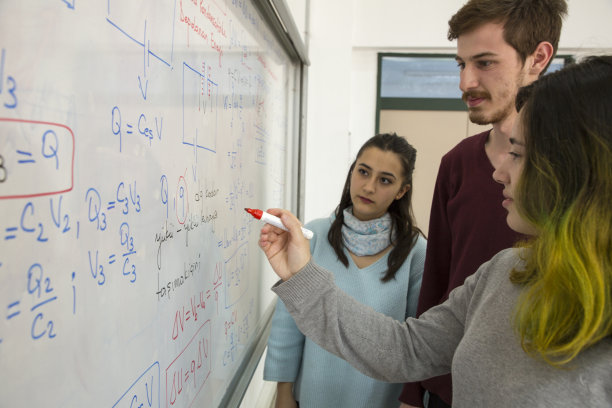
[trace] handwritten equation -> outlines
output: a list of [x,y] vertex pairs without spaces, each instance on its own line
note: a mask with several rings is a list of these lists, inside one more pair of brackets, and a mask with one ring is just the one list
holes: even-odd
[[[111,0],[96,5],[72,0],[33,2],[8,2],[0,7],[0,241],[0,356],[2,364],[3,403],[12,406],[69,406],[156,407],[218,406],[231,382],[243,373],[237,372],[258,328],[262,301],[258,281],[263,257],[257,246],[258,224],[241,209],[248,207],[286,206],[285,180],[293,167],[285,147],[294,132],[298,70],[250,0],[167,0],[137,3]],[[45,31],[32,13],[33,4],[55,29]]]

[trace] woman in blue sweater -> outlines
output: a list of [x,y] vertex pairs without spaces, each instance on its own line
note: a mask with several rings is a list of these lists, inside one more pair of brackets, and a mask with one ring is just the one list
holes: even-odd
[[[369,139],[361,148],[348,173],[340,202],[332,216],[312,221],[305,226],[315,233],[310,245],[313,260],[333,273],[339,287],[360,302],[399,321],[415,315],[426,250],[426,241],[415,224],[411,203],[412,191],[412,177],[417,152],[405,139],[394,134],[380,134]],[[264,380],[278,382],[276,408],[296,407],[298,402],[301,408],[384,407],[397,406],[402,385],[382,382],[363,375],[344,361],[319,347],[300,332],[282,302],[278,301],[273,319],[264,371]]]

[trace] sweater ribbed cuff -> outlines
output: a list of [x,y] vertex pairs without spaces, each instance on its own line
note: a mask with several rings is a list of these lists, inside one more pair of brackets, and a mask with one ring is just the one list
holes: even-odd
[[320,293],[320,287],[329,287],[329,282],[334,282],[334,278],[331,273],[315,264],[311,259],[302,269],[292,277],[286,281],[279,280],[271,289],[282,299],[285,304],[290,303],[296,305],[300,303],[305,299],[311,298],[314,295]]

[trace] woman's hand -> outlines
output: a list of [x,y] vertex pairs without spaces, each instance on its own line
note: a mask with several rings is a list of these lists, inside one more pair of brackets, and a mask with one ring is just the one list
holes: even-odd
[[280,229],[268,224],[264,225],[260,233],[259,245],[263,250],[276,274],[284,281],[288,280],[307,264],[310,259],[310,246],[308,241],[303,235],[301,229],[301,225],[298,219],[288,211],[280,209],[269,209],[267,212],[280,218],[283,224],[288,228],[289,232]]
[[294,398],[292,393],[293,387],[293,383],[285,382],[279,382],[277,385],[277,394],[276,399],[275,408],[297,408],[297,404]]

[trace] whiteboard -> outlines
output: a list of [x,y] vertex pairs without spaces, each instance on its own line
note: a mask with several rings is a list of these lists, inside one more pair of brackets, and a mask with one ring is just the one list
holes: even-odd
[[299,66],[288,57],[255,6],[248,0],[178,0],[134,1],[25,0],[0,3],[0,256],[0,406],[25,407],[214,407],[220,404],[253,345],[274,299],[269,289],[274,280],[257,245],[260,224],[243,211],[244,207],[295,207],[296,108],[299,101]]

